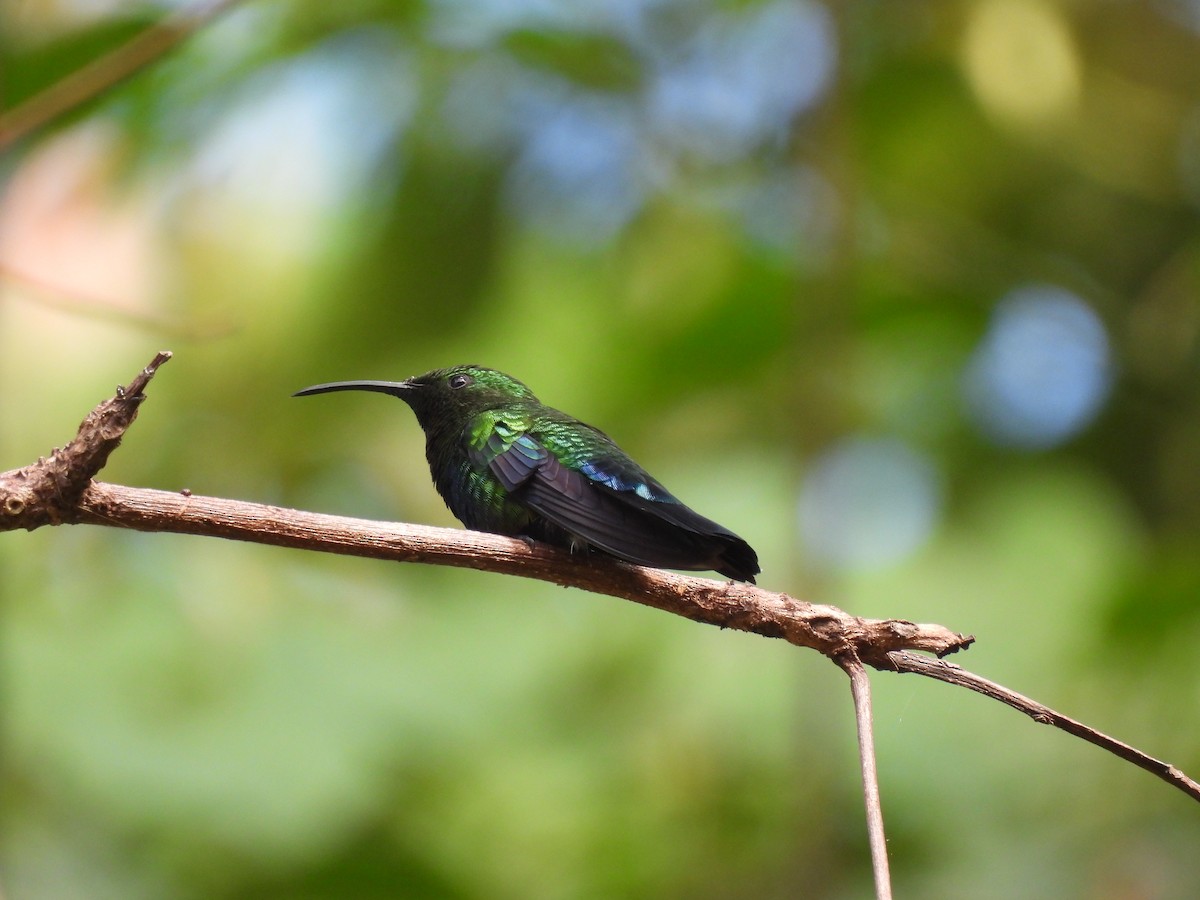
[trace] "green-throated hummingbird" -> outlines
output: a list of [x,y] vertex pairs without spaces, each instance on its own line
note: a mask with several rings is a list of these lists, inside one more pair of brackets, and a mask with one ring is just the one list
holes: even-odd
[[713,570],[733,579],[751,582],[760,571],[756,553],[741,537],[684,505],[601,431],[540,402],[523,382],[495,370],[473,365],[434,370],[401,382],[350,381],[321,384],[298,391],[295,397],[344,390],[375,391],[398,397],[411,407],[426,435],[426,455],[435,485],[452,513],[468,528],[534,539],[574,550],[593,548],[636,564],[686,570]]

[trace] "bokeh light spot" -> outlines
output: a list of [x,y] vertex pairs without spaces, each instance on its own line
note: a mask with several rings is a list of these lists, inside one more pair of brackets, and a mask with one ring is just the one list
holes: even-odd
[[813,562],[834,569],[873,569],[900,561],[924,545],[938,521],[941,504],[941,490],[938,472],[928,459],[898,439],[851,438],[826,451],[814,464],[800,495],[798,513],[801,539]]
[[1019,127],[1042,127],[1053,124],[1076,105],[1080,90],[1080,66],[1077,47],[1061,13],[1051,5],[1035,0],[987,0],[970,7],[972,14],[964,40],[963,57],[969,81],[983,106],[1000,120]]
[[648,95],[648,113],[654,128],[667,146],[709,162],[725,162],[735,159],[774,136],[783,137],[793,117],[819,100],[830,80],[836,63],[836,41],[832,20],[826,8],[815,3],[770,3],[735,18],[713,18],[687,45],[680,57],[661,67]]
[[999,303],[988,331],[969,364],[964,387],[969,410],[985,434],[997,443],[1030,448],[1045,448],[1061,443],[1088,425],[1100,409],[1108,393],[1111,381],[1109,344],[1104,326],[1091,308],[1072,293],[1049,285],[1032,285],[1014,291]]

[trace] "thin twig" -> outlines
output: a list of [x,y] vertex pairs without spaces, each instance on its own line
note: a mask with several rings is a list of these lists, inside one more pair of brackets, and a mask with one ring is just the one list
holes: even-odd
[[859,659],[851,653],[846,653],[836,660],[849,677],[854,701],[866,816],[877,900],[891,900],[892,892],[876,760],[870,680],[866,670]]
[[950,684],[966,688],[1001,702],[1028,716],[1037,723],[1051,725],[1097,746],[1149,772],[1195,799],[1200,801],[1200,785],[1177,767],[1150,755],[1025,696],[946,661],[903,651],[888,653],[892,661],[892,670],[901,673],[916,673]]
[[160,58],[222,13],[237,5],[242,0],[208,0],[186,8],[146,28],[131,39],[107,54],[76,70],[0,117],[0,149],[7,147],[26,135],[100,95]]

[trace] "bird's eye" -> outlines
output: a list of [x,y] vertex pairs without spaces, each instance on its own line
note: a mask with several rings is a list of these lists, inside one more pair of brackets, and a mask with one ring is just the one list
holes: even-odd
[[474,380],[470,375],[460,373],[450,377],[448,384],[451,389],[459,389],[468,385]]

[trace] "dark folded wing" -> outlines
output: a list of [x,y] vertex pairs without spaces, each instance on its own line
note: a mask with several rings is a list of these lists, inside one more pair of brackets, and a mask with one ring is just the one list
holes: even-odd
[[509,432],[498,428],[493,429],[482,446],[471,451],[472,460],[478,465],[488,467],[509,493],[515,492],[526,483],[551,456],[546,448],[527,433],[519,432]]
[[[638,564],[681,569],[712,569],[732,577],[751,581],[758,570],[757,559],[751,547],[727,529],[686,507],[628,457],[618,452],[609,460],[584,459],[569,467],[528,431],[519,435],[495,433],[472,454],[479,463],[486,464],[503,486],[523,504],[554,525],[591,546]],[[572,448],[555,448],[564,453]]]

